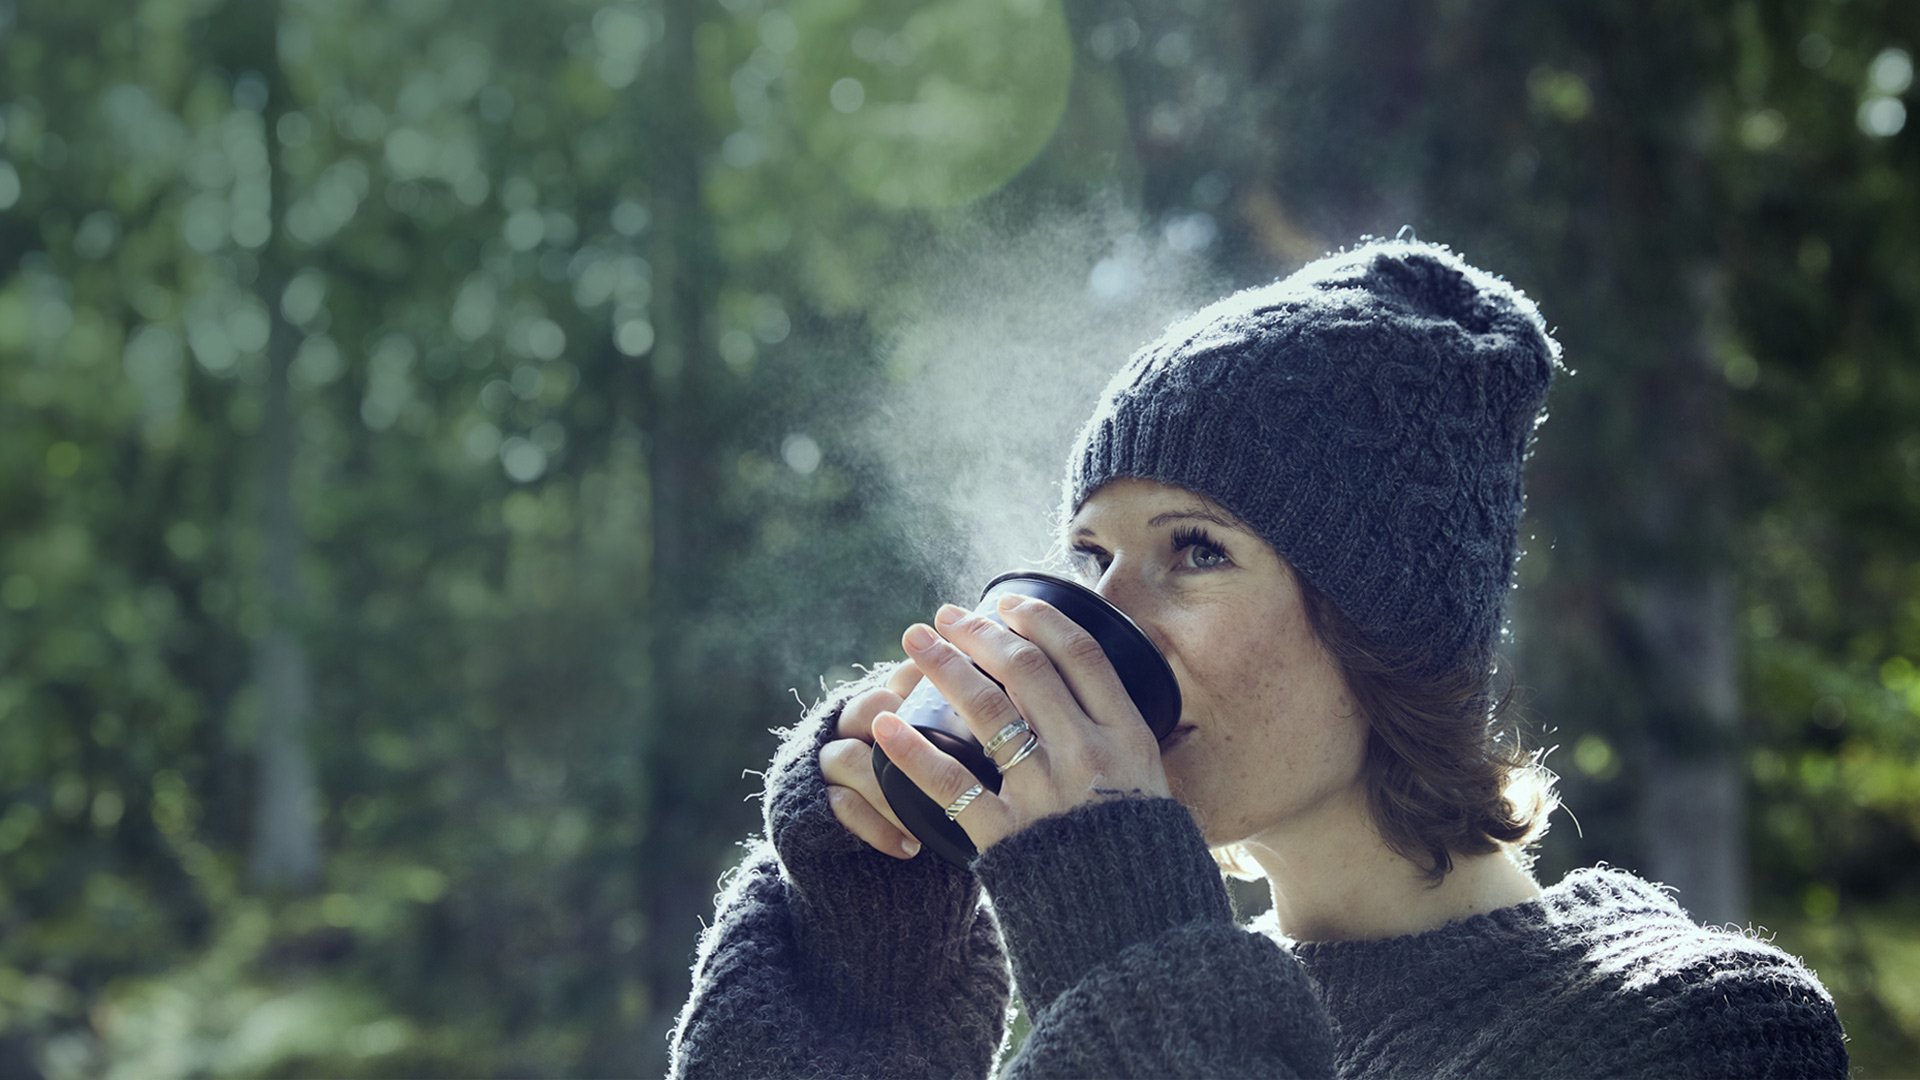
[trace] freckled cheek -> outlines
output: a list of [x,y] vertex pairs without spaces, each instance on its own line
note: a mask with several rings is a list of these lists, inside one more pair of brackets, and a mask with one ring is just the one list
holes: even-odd
[[[1276,793],[1299,793],[1339,782],[1359,755],[1354,736],[1332,716],[1325,716],[1312,686],[1290,678],[1279,657],[1270,657],[1268,665],[1213,672],[1205,682],[1206,692],[1189,694],[1187,717],[1201,728],[1168,762],[1168,776],[1176,797],[1189,805],[1210,805],[1221,811],[1270,798]],[[1238,687],[1238,692],[1214,693],[1221,686]]]
[[1203,722],[1202,714],[1231,716],[1256,709],[1274,698],[1273,689],[1284,682],[1285,655],[1260,644],[1257,631],[1230,633],[1217,632],[1184,637],[1180,642],[1178,672],[1193,722]]

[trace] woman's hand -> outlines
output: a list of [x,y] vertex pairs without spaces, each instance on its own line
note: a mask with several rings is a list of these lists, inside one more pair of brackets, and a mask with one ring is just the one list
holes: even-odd
[[893,672],[882,686],[851,699],[841,711],[835,733],[838,737],[821,748],[819,758],[829,801],[836,818],[850,831],[882,853],[905,860],[917,855],[921,845],[897,819],[881,791],[872,763],[873,722],[884,711],[897,710],[921,677],[920,669],[909,661]]
[[[1007,596],[999,604],[1004,626],[951,604],[936,615],[937,633],[923,624],[910,628],[902,639],[912,665],[924,673],[963,718],[983,746],[1008,724],[1024,718],[1040,743],[1026,760],[1005,772],[1000,793],[983,792],[955,818],[981,852],[1034,821],[1103,798],[1171,795],[1156,741],[1101,647],[1086,631],[1049,604],[1031,597]],[[971,772],[897,717],[897,703],[875,714],[870,727],[895,765],[937,803],[948,805],[977,782]],[[1002,764],[1010,760],[1024,736],[994,755]]]

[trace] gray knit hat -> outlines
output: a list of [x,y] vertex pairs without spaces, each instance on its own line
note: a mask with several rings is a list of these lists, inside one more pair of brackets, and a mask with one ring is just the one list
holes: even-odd
[[1147,478],[1207,495],[1251,526],[1348,618],[1387,660],[1423,677],[1490,668],[1517,551],[1523,465],[1560,352],[1530,299],[1437,244],[1375,241],[1321,258],[1279,282],[1237,293],[1172,326],[1160,339],[1137,352],[1110,383],[1070,455],[1064,508],[1067,521],[1099,486],[1119,476]]

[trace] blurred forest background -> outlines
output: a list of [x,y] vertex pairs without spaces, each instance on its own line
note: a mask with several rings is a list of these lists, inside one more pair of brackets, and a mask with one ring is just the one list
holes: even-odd
[[1837,997],[1860,1075],[1912,1074],[1920,1049],[1920,123],[1910,118],[1920,5],[1892,0],[1739,0],[1688,4],[1217,0],[535,0],[0,0],[0,1076],[17,1077],[656,1075],[715,883],[757,821],[755,770],[821,683],[895,653],[898,631],[1043,537],[1058,454],[1110,370],[1177,310],[1408,223],[1528,289],[1557,327],[1569,360],[1535,457],[1512,650],[1526,713],[1569,803],[1541,856],[1543,878],[1601,858],[1673,884],[1698,918],[1754,925],[1813,964]]

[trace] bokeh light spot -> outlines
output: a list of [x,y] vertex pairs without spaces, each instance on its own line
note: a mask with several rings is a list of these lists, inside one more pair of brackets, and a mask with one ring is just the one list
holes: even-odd
[[644,204],[631,200],[624,200],[615,206],[611,214],[610,223],[617,233],[630,237],[638,236],[646,227],[650,219],[650,213]]
[[1169,248],[1184,254],[1198,254],[1209,248],[1218,236],[1218,227],[1212,215],[1204,212],[1193,212],[1176,215],[1162,229]]
[[800,42],[801,35],[794,18],[786,11],[777,9],[764,14],[759,21],[757,27],[761,42],[772,53],[783,55],[791,53]]
[[548,460],[547,452],[528,439],[515,435],[505,440],[500,449],[500,461],[505,472],[513,480],[524,483],[538,479],[546,471]]
[[563,353],[566,343],[566,335],[561,325],[545,317],[532,320],[526,328],[526,343],[528,351],[534,356],[544,360],[555,360]]
[[650,322],[640,318],[632,318],[619,323],[615,333],[615,345],[620,352],[629,357],[641,357],[652,349],[655,338],[655,332]]
[[1761,362],[1742,352],[1736,352],[1720,365],[1720,375],[1726,376],[1726,384],[1737,390],[1750,390],[1761,378]]
[[1727,357],[1723,364],[1723,375],[1729,385],[1736,389],[1749,389],[1757,383],[1760,371],[1758,362],[1752,355],[1742,352],[1737,352]]
[[760,342],[769,345],[778,344],[786,339],[791,331],[791,321],[779,297],[763,295],[756,299],[752,312],[753,334]]
[[464,448],[469,455],[477,461],[483,461],[493,458],[499,451],[503,440],[500,430],[492,423],[482,420],[473,423],[468,427],[462,440]]
[[892,0],[852,6],[833,0],[802,0],[784,13],[770,13],[760,21],[761,40],[773,51],[788,25],[798,28],[790,91],[808,147],[858,191],[880,203],[898,207],[938,207],[962,204],[999,188],[1030,163],[1047,144],[1066,107],[1075,54],[1059,0]]
[[858,111],[865,100],[865,89],[858,79],[846,77],[836,81],[829,90],[829,101],[833,108],[842,113],[850,114]]
[[72,245],[76,254],[88,259],[99,259],[111,254],[118,240],[119,232],[117,219],[111,211],[97,210],[87,215],[73,236]]
[[254,298],[250,297],[235,306],[226,319],[227,334],[234,347],[243,353],[257,352],[266,348],[271,328],[270,319],[264,305]]
[[109,789],[104,789],[95,793],[91,806],[92,823],[97,830],[106,831],[118,824],[124,814],[125,806],[124,798],[116,791]]
[[434,162],[436,148],[433,140],[419,130],[409,127],[393,129],[386,137],[384,148],[386,161],[391,172],[398,178],[407,179],[419,178],[428,174]]
[[794,433],[788,435],[783,441],[781,448],[782,458],[793,471],[801,475],[809,475],[818,470],[823,458],[822,450],[816,440],[804,433]]
[[1538,110],[1564,122],[1572,123],[1585,119],[1592,111],[1592,93],[1586,82],[1576,74],[1543,66],[1535,69],[1528,75],[1527,86],[1531,101]]
[[509,246],[517,251],[528,251],[539,245],[545,237],[546,223],[544,216],[537,210],[530,208],[517,210],[510,214],[503,227],[503,234]]
[[742,330],[734,329],[722,333],[716,345],[721,357],[728,367],[738,373],[744,374],[749,371],[757,354],[757,348],[752,336]]
[[1865,133],[1874,137],[1885,138],[1898,134],[1904,127],[1906,120],[1906,111],[1904,103],[1896,98],[1885,96],[1868,97],[1860,106],[1857,115],[1858,126]]
[[1817,70],[1825,67],[1832,57],[1833,47],[1830,39],[1820,33],[1809,33],[1801,38],[1796,48],[1796,52],[1802,64],[1810,69]]
[[1868,78],[1871,87],[1880,94],[1894,96],[1902,94],[1911,87],[1913,80],[1913,64],[1911,56],[1904,48],[1889,47],[1878,53],[1869,66]]
[[317,270],[308,269],[296,274],[283,291],[281,299],[281,312],[294,325],[304,325],[313,320],[321,311],[325,296],[325,280]]
[[1761,151],[1771,149],[1782,141],[1787,131],[1787,121],[1783,114],[1773,109],[1761,109],[1748,114],[1741,122],[1739,132],[1741,143],[1750,150]]
[[1573,749],[1574,764],[1582,773],[1599,780],[1610,779],[1619,772],[1620,761],[1612,746],[1603,738],[1594,734],[1585,734],[1578,739]]
[[291,372],[296,381],[310,387],[326,386],[337,380],[345,372],[345,362],[337,345],[331,337],[323,334],[308,337],[302,343],[294,357]]

